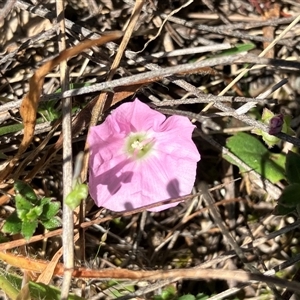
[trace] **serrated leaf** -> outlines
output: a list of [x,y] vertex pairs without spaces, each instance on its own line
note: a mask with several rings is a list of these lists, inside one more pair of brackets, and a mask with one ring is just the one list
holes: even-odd
[[58,218],[53,218],[48,220],[42,221],[41,222],[46,229],[50,230],[61,226],[61,224]]
[[41,220],[42,219],[46,220],[51,218],[55,216],[58,212],[61,206],[60,202],[54,201],[50,203],[45,204],[43,208],[43,212],[41,216]]
[[290,208],[291,207],[295,207],[300,204],[300,185],[299,183],[295,183],[286,187],[283,191],[279,199],[278,200],[278,204],[280,204],[282,206]]
[[18,216],[22,221],[26,221],[27,217],[26,216],[28,212],[32,209],[32,204],[21,195],[19,194],[18,193],[15,197],[16,205],[16,211]]
[[[285,156],[281,154],[275,154],[270,152],[258,139],[251,135],[241,132],[229,138],[226,143],[227,148],[244,162],[251,168],[257,172],[265,178],[269,179],[273,184],[285,178],[284,170],[285,160]],[[237,163],[230,158],[224,154],[224,158],[233,164]],[[241,171],[244,171],[241,167]]]
[[38,225],[38,220],[35,220],[31,222],[26,221],[22,223],[22,226],[21,233],[27,241],[28,240],[33,236],[33,235]]
[[26,215],[27,221],[31,221],[39,219],[38,218],[41,214],[43,210],[43,207],[39,206],[36,206],[32,208]]
[[14,187],[15,191],[24,197],[24,198],[32,203],[35,203],[38,199],[33,189],[27,184],[21,181],[17,180],[14,185]]
[[40,205],[43,206],[49,203],[51,203],[51,200],[54,199],[49,197],[45,197],[40,200]]
[[290,150],[287,154],[286,161],[286,173],[287,179],[289,183],[300,183],[300,155],[291,151]]
[[7,233],[13,234],[20,233],[22,226],[22,222],[18,216],[16,211],[14,211],[6,220],[2,228],[2,232]]

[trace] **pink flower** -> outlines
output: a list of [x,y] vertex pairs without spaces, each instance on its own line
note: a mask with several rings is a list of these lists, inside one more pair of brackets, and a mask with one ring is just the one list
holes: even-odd
[[[195,179],[197,162],[201,159],[196,147],[191,138],[192,133],[195,126],[186,117],[178,116],[172,116],[166,119],[164,115],[150,108],[136,98],[135,101],[123,104],[114,110],[102,124],[91,128],[88,137],[88,141],[90,148],[89,173],[89,191],[97,206],[101,206],[114,211],[127,211],[164,200],[175,198],[189,194],[193,187]],[[160,211],[177,205],[179,203],[171,203],[151,209],[151,211]]]

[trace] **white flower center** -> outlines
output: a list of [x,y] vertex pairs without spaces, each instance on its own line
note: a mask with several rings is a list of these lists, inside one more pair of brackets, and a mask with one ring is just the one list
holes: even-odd
[[127,154],[131,157],[135,159],[139,159],[147,157],[152,151],[153,150],[153,146],[155,142],[155,138],[149,136],[149,134],[141,132],[137,132],[139,133],[132,133],[127,136],[125,144],[125,150]]
[[144,146],[144,143],[141,143],[141,142],[137,140],[133,142],[131,146],[132,148],[138,150],[142,150]]

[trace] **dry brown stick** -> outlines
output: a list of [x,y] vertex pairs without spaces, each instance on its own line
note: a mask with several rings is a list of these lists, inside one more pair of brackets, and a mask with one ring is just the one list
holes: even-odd
[[[264,274],[250,273],[240,270],[236,271],[220,269],[200,269],[190,268],[169,270],[139,271],[124,269],[108,269],[96,270],[80,267],[75,269],[72,275],[75,277],[85,278],[118,279],[124,280],[125,279],[150,280],[165,280],[173,278],[180,280],[185,280],[189,279],[196,280],[202,279],[204,280],[211,279],[234,280],[241,282],[250,283],[253,281],[264,282],[277,285],[299,293],[300,291],[300,286],[298,282],[294,281],[289,281],[285,279],[263,275]],[[35,260],[20,256],[18,259],[25,265],[31,268],[32,271],[39,272],[46,268],[48,262]],[[10,264],[17,261],[15,255],[8,253],[0,253],[1,259]],[[62,275],[63,271],[63,264],[58,264],[54,270],[57,275]],[[28,259],[32,263],[28,264]]]
[[[63,226],[62,241],[64,268],[63,280],[61,290],[61,300],[67,300],[69,293],[72,277],[72,273],[74,269],[74,232],[73,211],[69,206],[65,204],[65,200],[72,189],[72,179],[73,175],[72,160],[72,130],[71,125],[72,119],[72,101],[70,96],[62,101],[62,132],[64,137],[63,142],[63,215],[62,222]],[[65,0],[56,1],[56,5],[57,21],[59,25],[58,35],[59,39],[58,44],[60,53],[61,52],[67,49],[65,34],[66,36],[64,11],[65,7]],[[69,89],[69,77],[67,63],[67,58],[59,63],[60,73],[61,90],[65,91]]]
[[2,10],[0,10],[0,23],[2,23],[13,8],[14,7],[17,0],[7,0],[5,5],[4,6]]

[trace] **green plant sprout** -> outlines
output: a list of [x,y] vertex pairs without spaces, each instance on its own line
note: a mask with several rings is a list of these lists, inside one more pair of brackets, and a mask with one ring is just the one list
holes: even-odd
[[19,180],[15,182],[14,187],[16,193],[15,197],[16,209],[7,219],[2,229],[2,232],[12,234],[21,233],[27,241],[33,236],[38,224],[42,224],[46,229],[50,230],[60,226],[61,225],[59,220],[56,216],[60,208],[60,203],[56,201],[52,201],[52,198],[48,197],[44,197],[40,199],[35,193],[33,189],[27,184]]

